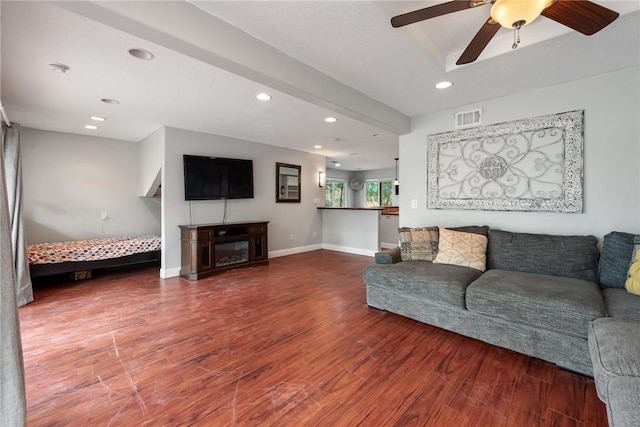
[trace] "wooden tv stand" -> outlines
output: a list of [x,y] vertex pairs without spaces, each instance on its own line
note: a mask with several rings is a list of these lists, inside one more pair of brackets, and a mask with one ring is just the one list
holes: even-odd
[[180,276],[189,280],[197,280],[210,275],[234,268],[268,264],[268,242],[267,237],[268,221],[256,221],[254,222],[244,222],[217,224],[180,225],[181,235],[181,265]]

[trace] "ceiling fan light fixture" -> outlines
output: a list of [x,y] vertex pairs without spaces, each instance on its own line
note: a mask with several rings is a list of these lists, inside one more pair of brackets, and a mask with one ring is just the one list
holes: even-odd
[[532,22],[541,14],[543,10],[551,4],[554,0],[496,0],[491,9],[490,14],[492,19],[497,22],[503,27],[509,29],[524,27]]

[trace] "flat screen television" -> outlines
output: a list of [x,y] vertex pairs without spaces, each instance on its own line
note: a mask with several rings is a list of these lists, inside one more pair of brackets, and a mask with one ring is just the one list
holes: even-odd
[[212,200],[254,198],[253,182],[253,160],[187,155],[183,155],[185,195],[185,200]]

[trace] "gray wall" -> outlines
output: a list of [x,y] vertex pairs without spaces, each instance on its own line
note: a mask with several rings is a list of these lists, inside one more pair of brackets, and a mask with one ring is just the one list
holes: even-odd
[[356,192],[351,189],[349,182],[354,176],[354,172],[339,169],[331,168],[327,168],[326,173],[327,179],[342,179],[346,182],[345,201],[345,207],[355,207],[355,198]]
[[[162,128],[138,143],[23,128],[22,136],[25,221],[29,243],[131,235],[156,234],[163,237],[161,276],[166,277],[178,275],[180,265],[180,251],[179,224],[223,222],[224,201],[184,201],[182,154],[211,155],[252,159],[254,163],[255,199],[228,201],[227,221],[269,220],[269,249],[271,257],[321,248],[322,226],[317,208],[324,203],[324,190],[318,187],[318,171],[325,170],[325,157],[241,140],[171,128]],[[276,161],[302,166],[302,203],[275,203],[275,165]],[[149,192],[159,175],[162,180],[162,199],[142,197]],[[101,212],[108,212],[108,220],[101,220]]]
[[[178,224],[219,223],[223,221],[224,201],[196,201],[188,202],[184,200],[183,167],[182,155],[187,154],[252,159],[254,166],[254,199],[229,200],[227,207],[227,222],[258,220],[269,220],[269,252],[271,257],[319,248],[322,242],[322,224],[317,207],[324,204],[324,189],[318,186],[318,172],[325,170],[325,157],[294,150],[286,149],[227,137],[165,127],[165,153],[163,169],[162,196],[163,213],[162,234],[165,250],[161,273],[165,278],[178,274],[180,265],[180,241]],[[276,162],[300,165],[302,169],[301,184],[301,203],[275,203],[275,166]]]
[[[638,122],[640,115],[640,68],[630,69],[533,91],[514,95],[412,118],[412,133],[400,137],[400,157],[402,164],[400,171],[400,226],[450,226],[470,224],[483,224],[506,230],[560,234],[593,234],[600,237],[612,230],[638,233],[640,216],[640,175],[638,165],[640,157],[640,134]],[[427,174],[427,135],[453,130],[454,111],[465,111],[483,107],[483,125],[491,124],[580,109],[585,109],[584,144],[584,214],[444,210],[430,210],[426,208]],[[411,209],[411,199],[417,201],[418,208]]]
[[[389,168],[379,169],[364,171],[357,171],[353,175],[364,180],[371,179],[385,180],[389,180],[393,181],[395,178],[395,163],[393,168]],[[355,198],[355,202],[354,206],[359,207],[364,207],[365,204],[364,195],[365,197],[364,190],[357,191]],[[392,206],[397,206],[399,202],[399,198],[395,195],[394,191]]]
[[[332,168],[327,168],[327,179],[333,178],[340,179],[344,179],[347,187],[346,192],[346,207],[364,207],[364,190],[353,191],[349,185],[350,179],[357,177],[364,180],[369,179],[395,179],[395,163],[392,168],[388,168],[364,171],[349,171]],[[394,195],[393,205],[398,205],[399,201],[398,197]]]
[[[133,235],[160,234],[160,205],[158,201],[139,197],[139,161],[137,143],[87,136],[22,128],[24,215],[28,243],[46,242]],[[108,220],[101,220],[101,212],[108,212]]]

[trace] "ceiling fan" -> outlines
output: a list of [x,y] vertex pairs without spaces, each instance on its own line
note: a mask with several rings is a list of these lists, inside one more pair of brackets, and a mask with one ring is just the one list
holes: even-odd
[[455,0],[396,16],[391,19],[392,26],[396,28],[444,15],[484,5],[491,4],[490,17],[479,30],[456,63],[458,65],[467,64],[475,61],[497,32],[502,27],[514,30],[514,42],[512,46],[515,50],[519,43],[519,30],[530,23],[541,15],[560,23],[585,35],[591,35],[603,29],[620,15],[614,11],[587,0]]

